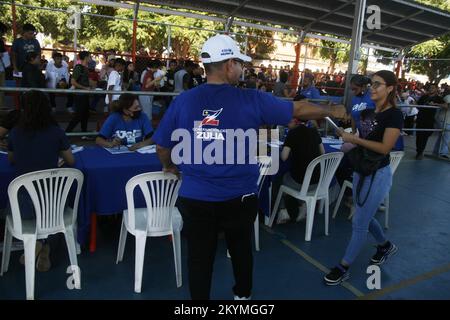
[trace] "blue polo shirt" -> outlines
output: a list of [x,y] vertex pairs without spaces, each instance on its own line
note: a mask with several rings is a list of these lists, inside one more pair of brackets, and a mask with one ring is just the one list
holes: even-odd
[[[160,146],[172,149],[172,161],[176,155],[183,158],[183,163],[177,164],[182,174],[182,183],[179,193],[182,197],[205,201],[226,201],[243,195],[257,192],[258,165],[253,162],[256,155],[257,140],[250,144],[249,139],[234,130],[241,129],[247,134],[249,129],[254,129],[255,134],[262,124],[277,125],[287,125],[293,115],[293,102],[282,100],[261,91],[240,89],[227,84],[216,85],[212,84],[205,84],[188,91],[184,92],[173,101],[152,138]],[[210,155],[215,155],[215,160],[211,161]],[[171,139],[173,132],[175,142]]]
[[366,92],[361,96],[354,96],[352,99],[351,104],[352,108],[351,113],[352,118],[355,122],[356,128],[359,128],[360,122],[360,118],[361,112],[367,109],[375,109],[375,104],[372,100],[371,98],[371,94],[370,90],[366,90]]
[[303,89],[298,92],[298,94],[304,95],[307,99],[321,99],[319,90],[315,87],[314,86],[310,86],[308,87]]
[[141,111],[139,118],[129,121],[125,121],[122,116],[122,114],[118,112],[114,112],[108,116],[98,135],[106,139],[110,139],[116,137],[122,140],[122,144],[129,145],[141,142],[151,135],[153,129],[147,115]]

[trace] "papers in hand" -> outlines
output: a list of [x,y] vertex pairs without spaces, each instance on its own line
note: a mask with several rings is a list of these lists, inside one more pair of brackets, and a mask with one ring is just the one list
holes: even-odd
[[130,153],[134,152],[128,149],[128,146],[121,145],[121,146],[110,148],[103,148],[112,154],[117,154]]
[[20,78],[22,78],[22,72],[13,72],[13,77]]
[[146,146],[136,150],[138,153],[143,154],[147,154],[156,153],[156,145],[149,145],[151,146]]
[[3,65],[3,66],[5,69],[9,67],[10,65],[11,67],[11,60],[8,52],[3,52],[1,57],[1,61]]
[[342,144],[343,142],[343,141],[339,139],[329,138],[324,138],[326,137],[322,138],[322,143],[329,144]]
[[6,151],[0,150],[0,154],[4,154],[6,155],[9,153]]

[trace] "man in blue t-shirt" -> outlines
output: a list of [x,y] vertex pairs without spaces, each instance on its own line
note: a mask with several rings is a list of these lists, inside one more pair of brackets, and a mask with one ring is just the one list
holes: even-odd
[[[345,108],[333,106],[329,111],[307,102],[284,101],[264,92],[235,88],[241,76],[244,62],[250,62],[251,58],[240,53],[240,49],[233,39],[225,35],[216,35],[206,41],[203,46],[201,56],[207,75],[207,83],[182,93],[174,100],[166,113],[153,137],[157,147],[157,151],[165,172],[182,173],[182,184],[179,191],[178,207],[183,217],[188,249],[188,267],[191,298],[196,299],[209,299],[214,259],[216,251],[218,231],[224,231],[228,249],[231,256],[236,283],[233,289],[236,300],[251,297],[253,263],[251,243],[252,228],[257,212],[257,180],[259,173],[258,166],[254,161],[253,149],[247,150],[247,145],[256,145],[257,136],[247,139],[238,136],[238,132],[256,130],[262,125],[286,125],[294,117],[305,120],[322,118],[326,116],[341,118],[345,115]],[[236,147],[236,141],[245,147]]]

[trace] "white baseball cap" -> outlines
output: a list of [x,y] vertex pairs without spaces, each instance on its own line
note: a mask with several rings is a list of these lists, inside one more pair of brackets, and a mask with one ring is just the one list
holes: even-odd
[[201,55],[201,59],[203,63],[211,63],[218,62],[230,59],[239,59],[246,62],[250,62],[252,58],[241,53],[239,47],[235,41],[231,37],[226,35],[218,34],[208,39],[204,44],[202,48]]

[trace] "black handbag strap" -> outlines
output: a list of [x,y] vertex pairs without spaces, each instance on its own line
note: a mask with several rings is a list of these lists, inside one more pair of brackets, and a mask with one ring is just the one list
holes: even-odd
[[370,193],[375,175],[377,171],[376,171],[371,175],[371,179],[368,191],[362,203],[361,203],[360,199],[360,195],[363,184],[366,177],[367,176],[361,176],[358,182],[357,188],[356,191],[356,201],[358,206],[363,207],[366,202]]

